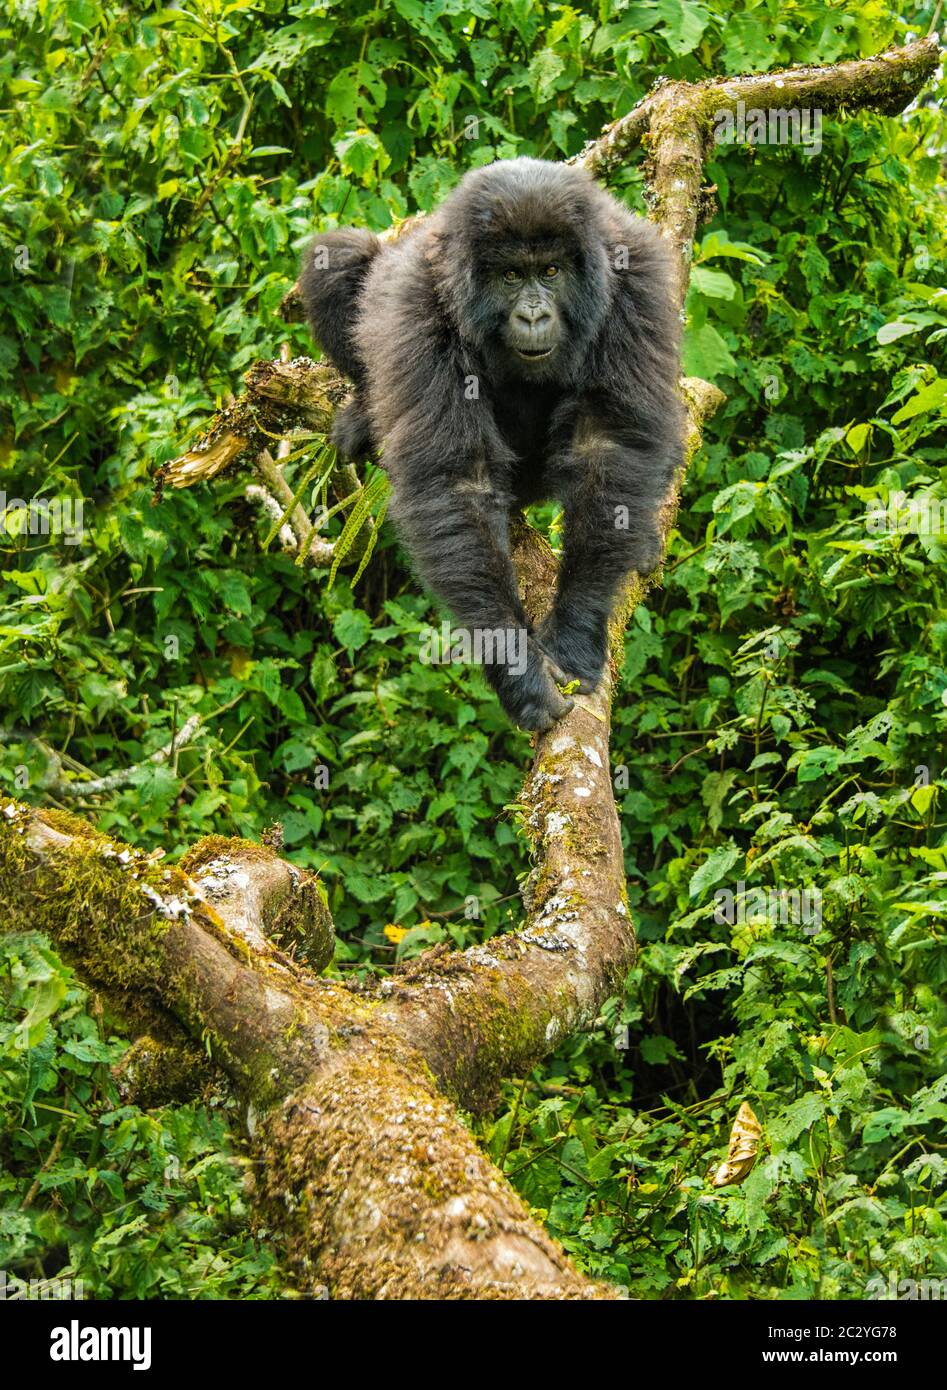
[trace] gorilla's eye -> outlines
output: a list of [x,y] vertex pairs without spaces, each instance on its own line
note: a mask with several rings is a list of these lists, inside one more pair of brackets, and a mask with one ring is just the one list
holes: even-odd
[[554,264],[550,264],[545,269],[543,273],[545,278],[550,279],[555,278],[559,273],[559,267]]
[[511,284],[519,283],[522,278],[519,272],[513,269],[509,269],[504,272],[503,278],[506,283]]

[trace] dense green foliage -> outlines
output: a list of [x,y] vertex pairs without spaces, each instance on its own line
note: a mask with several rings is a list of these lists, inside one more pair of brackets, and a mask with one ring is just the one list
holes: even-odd
[[0,936],[0,971],[5,1009],[0,1025],[0,1128],[3,1134],[3,1174],[0,1178],[0,1265],[9,1280],[39,1281],[60,1276],[79,1278],[83,1297],[192,1298],[241,1298],[279,1296],[273,1257],[247,1235],[241,1158],[227,1152],[227,1117],[222,1108],[188,1105],[147,1112],[121,1102],[109,1070],[126,1047],[115,1039],[101,1040],[101,1013],[92,1016],[71,972],[36,935]]
[[[523,855],[512,812],[529,744],[508,726],[478,672],[418,662],[419,632],[432,616],[387,532],[354,592],[343,569],[331,590],[261,541],[269,525],[246,500],[241,475],[151,503],[153,470],[179,451],[256,357],[309,348],[303,328],[282,329],[275,313],[312,226],[355,221],[375,228],[436,203],[468,166],[516,154],[571,155],[664,75],[694,78],[877,53],[910,29],[883,0],[836,5],[776,0],[578,0],[429,0],[200,1],[177,9],[76,0],[52,7],[23,0],[3,20],[0,247],[0,489],[10,498],[84,499],[79,543],[33,533],[12,510],[0,539],[0,771],[5,787],[43,803],[55,768],[39,737],[73,774],[135,765],[197,712],[205,722],[194,746],[108,797],[78,802],[113,834],[174,853],[208,830],[257,836],[278,819],[291,857],[323,873],[339,932],[338,970],[378,969],[441,938],[466,945],[515,922]],[[612,747],[631,893],[645,951],[604,1024],[510,1090],[508,1110],[485,1128],[489,1149],[583,1265],[655,1297],[863,1296],[871,1273],[946,1275],[943,1154],[947,880],[947,616],[944,612],[945,144],[933,87],[906,117],[825,119],[821,148],[718,146],[710,171],[720,209],[702,232],[688,306],[687,369],[718,383],[728,396],[690,473],[663,583],[632,623]],[[2,958],[0,1265],[25,1276],[71,1269],[98,1292],[268,1297],[273,1273],[238,1228],[240,1194],[218,1112],[118,1109],[96,1012],[41,944],[20,938]],[[821,894],[821,921],[715,920],[715,890],[740,884]],[[744,1098],[765,1124],[764,1153],[745,1185],[717,1192],[705,1180]],[[913,498],[923,524],[901,530],[868,522],[871,508],[906,509]],[[639,164],[612,185],[642,211]],[[914,35],[926,32],[934,6],[908,7]],[[163,1178],[165,1151],[177,1155],[180,1177]]]

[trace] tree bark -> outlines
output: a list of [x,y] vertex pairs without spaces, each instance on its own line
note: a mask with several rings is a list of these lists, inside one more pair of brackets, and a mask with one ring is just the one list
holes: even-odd
[[212,836],[186,855],[183,868],[167,868],[98,834],[77,818],[0,801],[0,921],[6,930],[44,930],[76,963],[87,980],[146,994],[156,1009],[166,1009],[199,1038],[243,1095],[258,1166],[254,1195],[260,1220],[284,1234],[286,1258],[304,1287],[315,1296],[324,1285],[338,1298],[504,1298],[561,1299],[613,1297],[615,1293],[582,1278],[495,1167],[486,1159],[437,1082],[423,1053],[393,1027],[378,998],[303,970],[269,938],[297,933],[310,942],[316,970],[331,956],[331,923],[316,882],[262,847]]

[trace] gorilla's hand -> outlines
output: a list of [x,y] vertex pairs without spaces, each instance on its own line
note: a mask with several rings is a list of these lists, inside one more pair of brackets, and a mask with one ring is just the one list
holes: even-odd
[[570,604],[556,604],[543,621],[537,633],[537,640],[552,666],[558,670],[558,678],[565,682],[579,680],[579,692],[589,694],[595,689],[601,679],[607,656],[607,621],[574,602]]
[[559,691],[556,684],[557,679],[565,681],[565,675],[530,637],[527,642],[527,656],[524,670],[518,674],[507,665],[499,664],[487,666],[485,670],[507,714],[520,728],[544,732],[571,711],[574,702]]

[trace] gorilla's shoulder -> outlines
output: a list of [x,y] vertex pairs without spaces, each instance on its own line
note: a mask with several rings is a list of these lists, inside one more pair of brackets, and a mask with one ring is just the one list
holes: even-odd
[[416,320],[417,309],[432,310],[436,305],[431,265],[431,248],[437,233],[438,215],[434,214],[392,240],[385,242],[368,275],[362,302],[363,312],[383,313],[388,310],[409,309],[411,319]]
[[403,404],[422,395],[424,384],[460,352],[459,342],[451,324],[434,267],[438,214],[434,214],[409,232],[386,244],[373,264],[358,303],[355,337],[362,360],[367,364],[380,435],[386,432]]

